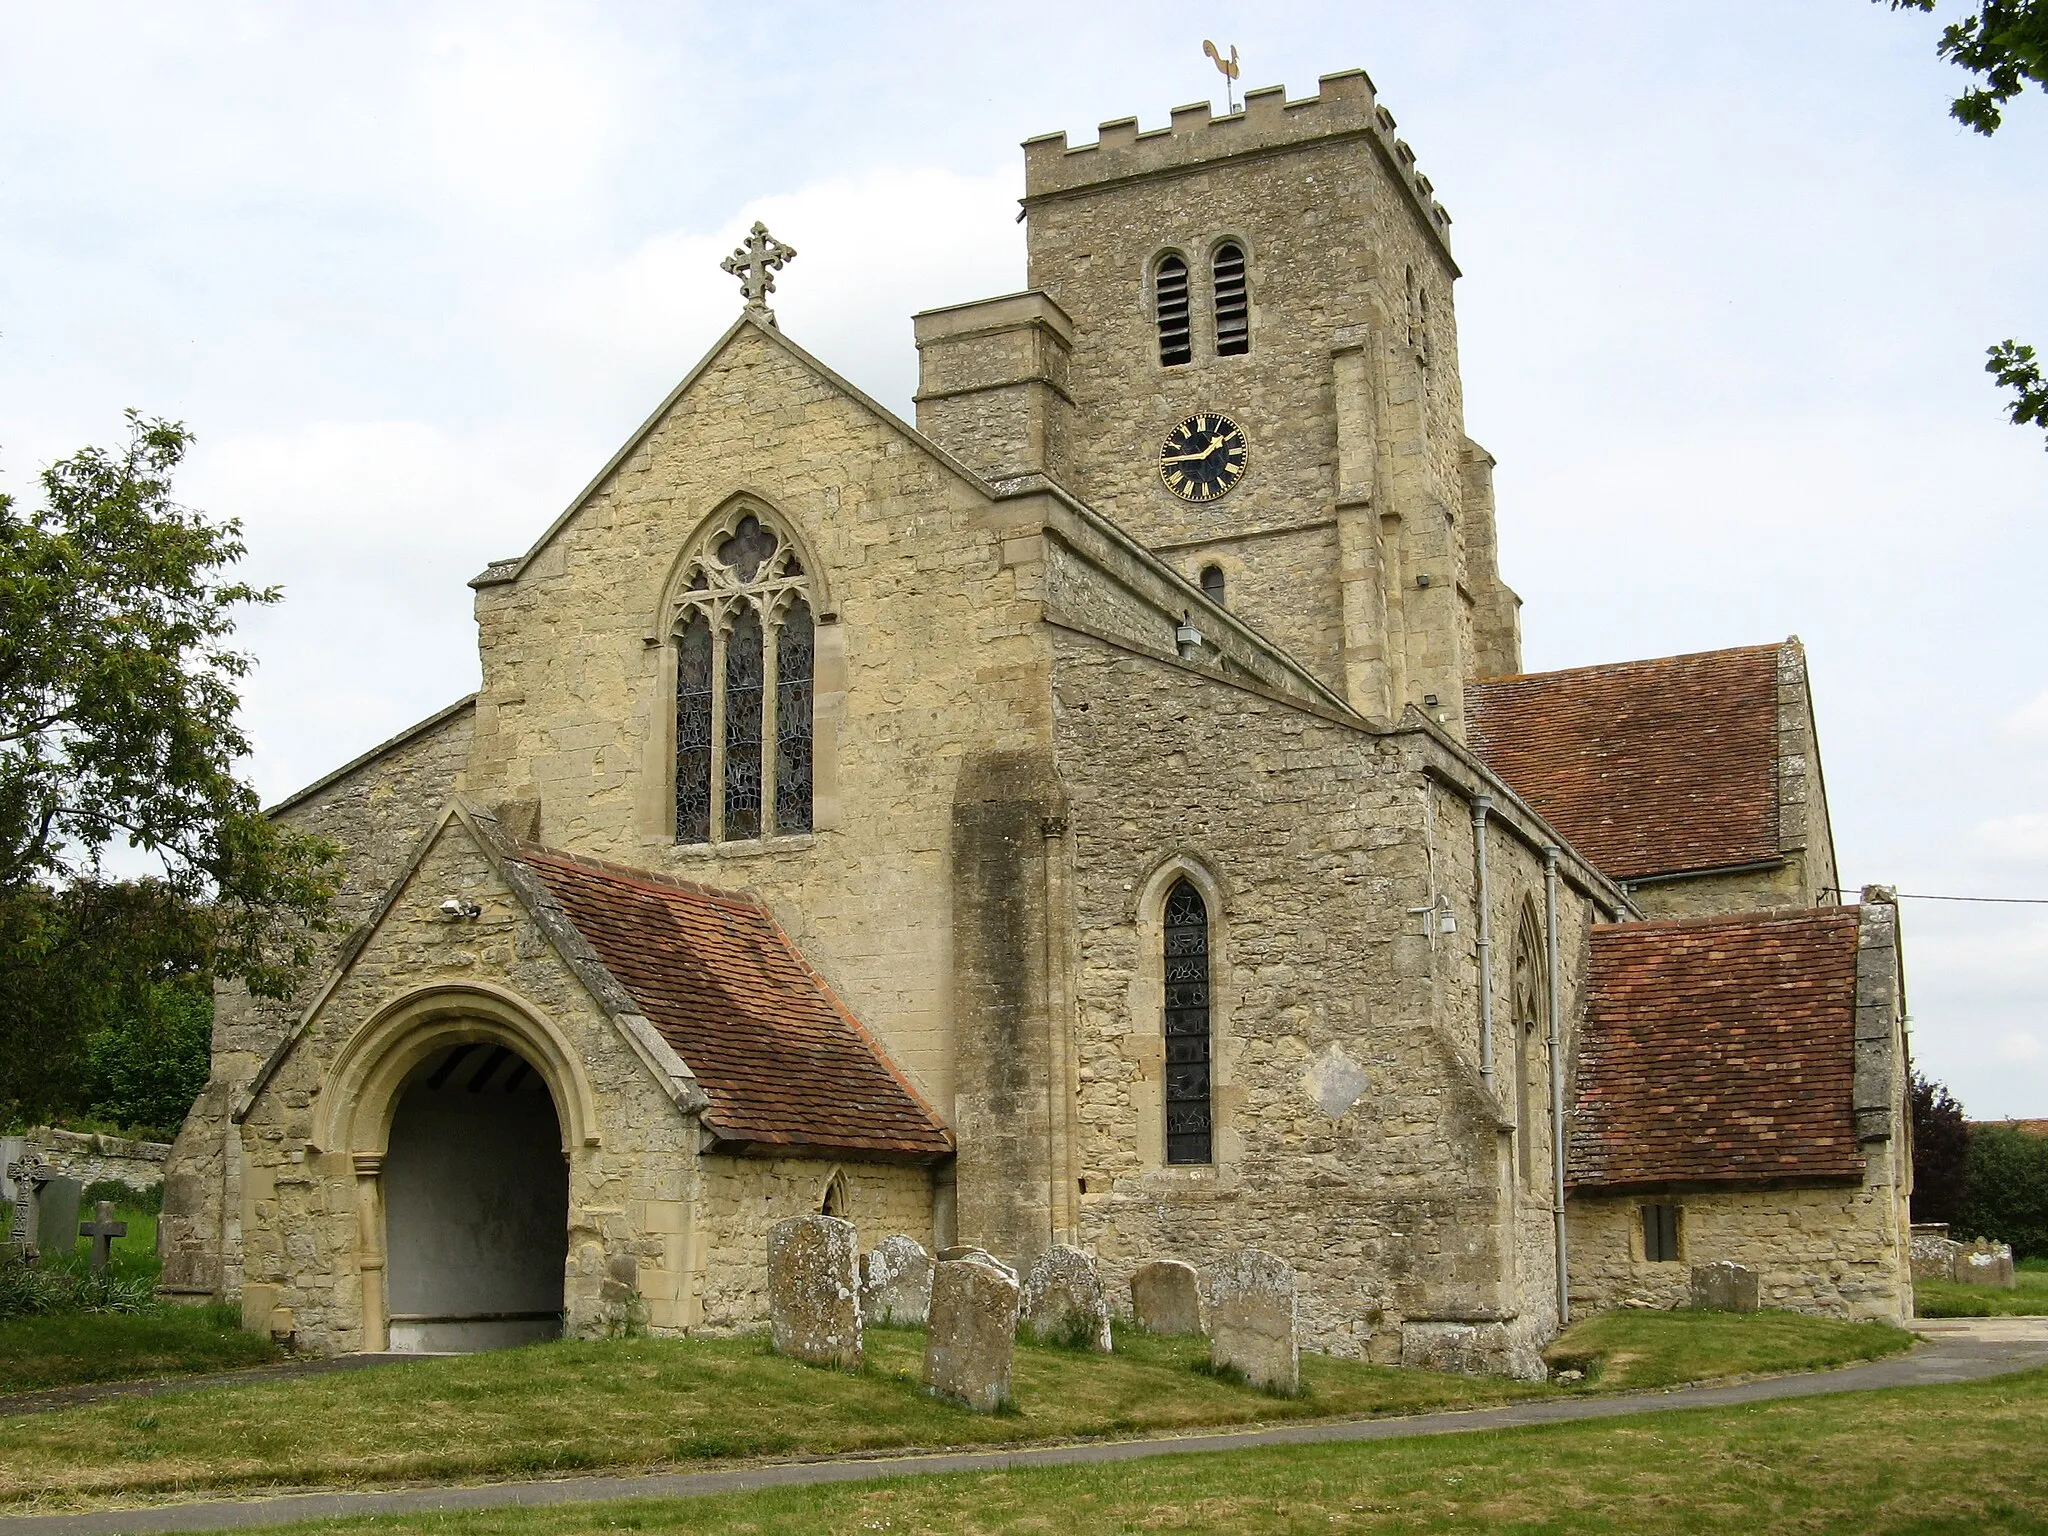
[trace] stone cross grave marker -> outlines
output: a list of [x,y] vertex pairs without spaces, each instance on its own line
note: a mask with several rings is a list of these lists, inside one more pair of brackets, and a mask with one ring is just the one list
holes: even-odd
[[129,1230],[127,1222],[114,1220],[114,1202],[100,1200],[96,1203],[95,1220],[80,1225],[79,1234],[91,1239],[90,1267],[94,1274],[105,1274],[110,1262],[112,1239],[126,1236]]
[[34,1153],[25,1153],[5,1167],[6,1176],[13,1189],[9,1244],[16,1253],[25,1255],[35,1249],[37,1239],[36,1190],[46,1175],[39,1158]]

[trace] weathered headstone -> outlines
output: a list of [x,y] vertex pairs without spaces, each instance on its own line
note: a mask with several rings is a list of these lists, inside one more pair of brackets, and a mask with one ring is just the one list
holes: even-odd
[[37,1247],[45,1262],[55,1259],[68,1259],[75,1250],[80,1225],[79,1214],[82,1185],[78,1179],[54,1174],[43,1180],[36,1195]]
[[1957,1276],[1957,1260],[1964,1246],[1950,1238],[1948,1223],[1913,1223],[1910,1230],[1910,1260],[1912,1277],[1915,1281],[1928,1280],[1956,1281]]
[[1239,1370],[1249,1384],[1291,1396],[1299,1393],[1299,1360],[1296,1324],[1296,1278],[1293,1269],[1277,1257],[1248,1247],[1210,1270],[1208,1317],[1212,1367]]
[[1012,1274],[993,1264],[971,1258],[941,1261],[935,1269],[922,1380],[930,1391],[981,1412],[994,1412],[1011,1398],[1011,1372],[1021,1292]]
[[983,1248],[969,1245],[956,1245],[938,1250],[936,1261],[945,1262],[973,1259],[989,1264],[1011,1278],[1013,1282],[1022,1282],[1016,1269],[998,1259]]
[[1140,1266],[1132,1275],[1130,1284],[1134,1314],[1139,1327],[1158,1335],[1197,1335],[1203,1332],[1201,1303],[1197,1271],[1191,1264],[1175,1260],[1155,1260]]
[[864,1324],[923,1325],[929,1317],[933,1281],[933,1262],[921,1245],[907,1236],[891,1235],[861,1258],[860,1308]]
[[1756,1312],[1759,1304],[1759,1275],[1756,1269],[1729,1260],[1692,1266],[1690,1278],[1690,1306],[1697,1310],[1725,1312]]
[[1993,1288],[2014,1288],[2016,1281],[2010,1244],[1979,1239],[1961,1250],[1957,1257],[1955,1277],[1958,1283]]
[[1112,1352],[1109,1308],[1103,1286],[1087,1253],[1056,1243],[1036,1259],[1021,1293],[1021,1312],[1024,1328],[1035,1341],[1066,1343],[1104,1353]]
[[98,1201],[96,1205],[95,1220],[79,1225],[79,1234],[91,1240],[90,1268],[93,1274],[104,1274],[110,1264],[112,1239],[128,1235],[128,1223],[114,1219],[114,1204],[109,1201]]
[[770,1231],[768,1242],[771,1337],[774,1351],[809,1363],[858,1370],[863,1359],[856,1228],[851,1223],[834,1217],[810,1215],[780,1221]]

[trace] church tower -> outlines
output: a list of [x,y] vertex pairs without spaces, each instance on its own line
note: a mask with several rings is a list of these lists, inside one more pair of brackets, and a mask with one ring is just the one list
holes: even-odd
[[1323,77],[1318,95],[1289,103],[1282,88],[1248,91],[1242,111],[1215,118],[1208,103],[1174,109],[1169,127],[1141,132],[1134,118],[1101,124],[1097,143],[1070,147],[1059,133],[1025,143],[1030,293],[920,316],[920,425],[987,474],[1041,471],[1110,517],[1371,717],[1388,721],[1414,703],[1461,736],[1464,682],[1519,670],[1518,600],[1496,571],[1490,456],[1463,434],[1448,219],[1362,70]]

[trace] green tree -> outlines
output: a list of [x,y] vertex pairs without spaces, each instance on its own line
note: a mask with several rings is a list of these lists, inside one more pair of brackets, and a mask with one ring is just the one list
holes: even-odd
[[[90,447],[43,472],[43,506],[28,512],[0,493],[0,1113],[19,1119],[75,1106],[88,1084],[87,1042],[117,1016],[142,1017],[159,985],[204,974],[239,979],[260,995],[286,996],[307,964],[333,892],[333,846],[271,823],[234,769],[250,746],[236,721],[238,684],[251,663],[229,643],[239,609],[277,601],[278,593],[224,578],[245,551],[236,522],[217,523],[172,501],[171,477],[192,441],[183,426],[130,414],[127,444],[113,453]],[[123,844],[150,857],[162,873],[145,881],[115,882],[103,871],[107,851]]]
[[[2029,83],[2048,89],[2048,0],[1980,0],[1977,10],[1944,28],[1937,52],[1978,79],[1951,103],[1951,116],[1987,137],[2002,125],[2005,106],[2022,93]],[[2033,347],[2010,339],[1988,349],[1987,370],[2001,387],[2014,392],[2009,414],[2016,425],[2036,425],[2048,432],[2048,384]],[[1891,9],[1933,13],[1936,0],[1889,0]]]
[[2011,1243],[2016,1259],[2048,1256],[2048,1138],[2010,1126],[1991,1124],[1974,1127],[1970,1155],[1970,1191],[1958,1237],[1984,1236]]
[[209,1076],[213,996],[206,976],[194,974],[154,983],[125,1006],[112,1010],[104,1028],[87,1041],[87,1113],[150,1140],[172,1140]]
[[1913,1144],[1913,1186],[1911,1196],[1911,1214],[1913,1221],[1957,1223],[1963,1218],[1969,1191],[1971,1131],[1962,1106],[1943,1085],[1915,1073],[1911,1079],[1910,1098]]

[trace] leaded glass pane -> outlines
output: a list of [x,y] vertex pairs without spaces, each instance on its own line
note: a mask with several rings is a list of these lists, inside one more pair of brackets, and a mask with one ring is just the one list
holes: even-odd
[[762,811],[762,720],[764,697],[763,631],[758,615],[748,607],[735,622],[726,641],[724,716],[724,838],[750,838],[760,836]]
[[703,613],[693,614],[678,640],[675,808],[676,839],[681,843],[700,843],[710,840],[713,663],[711,629]]
[[1206,906],[1193,884],[1181,879],[1168,894],[1164,916],[1165,1045],[1166,1051],[1165,1092],[1167,1161],[1172,1164],[1205,1164],[1212,1161],[1212,1145],[1209,939]]
[[774,533],[764,528],[756,518],[750,515],[743,519],[732,536],[722,543],[717,552],[717,558],[732,571],[741,582],[751,582],[764,561],[773,555],[779,544]]
[[814,626],[808,605],[799,597],[784,615],[777,636],[777,714],[775,830],[785,833],[808,831],[812,826],[813,753],[812,739],[814,644]]

